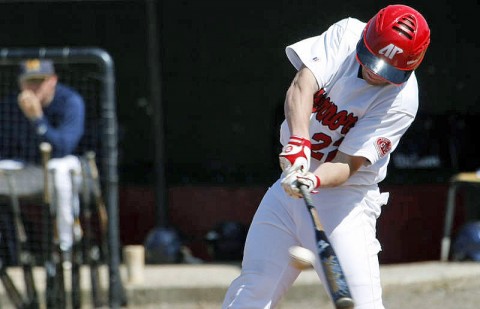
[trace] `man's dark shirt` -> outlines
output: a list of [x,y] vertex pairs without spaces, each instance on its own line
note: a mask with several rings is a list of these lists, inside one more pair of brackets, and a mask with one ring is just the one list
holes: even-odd
[[63,157],[74,152],[84,132],[85,112],[85,105],[81,96],[74,90],[58,82],[54,97],[51,103],[43,109],[44,117],[33,122],[27,119],[19,107],[17,101],[18,94],[12,94],[0,103],[0,159],[13,159],[36,163],[40,162],[39,144],[42,142],[49,142],[52,146],[52,158],[58,158]]

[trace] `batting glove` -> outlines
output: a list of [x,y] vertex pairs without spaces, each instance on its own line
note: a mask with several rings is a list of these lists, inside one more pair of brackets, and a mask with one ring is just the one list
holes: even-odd
[[302,195],[299,189],[299,185],[303,185],[307,186],[307,191],[313,193],[319,193],[315,190],[320,186],[320,181],[319,177],[312,173],[311,172],[303,173],[297,171],[289,174],[284,178],[282,179],[281,184],[286,193],[292,197],[297,198],[302,198]]
[[284,146],[279,156],[279,161],[283,172],[287,175],[293,172],[298,171],[307,172],[310,166],[311,146],[311,142],[307,139],[295,136],[291,136],[291,137],[287,145]]

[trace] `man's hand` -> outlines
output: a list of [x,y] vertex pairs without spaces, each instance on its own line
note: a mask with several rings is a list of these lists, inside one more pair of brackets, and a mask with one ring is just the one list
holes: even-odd
[[296,171],[307,172],[310,167],[311,145],[310,141],[304,138],[293,136],[292,135],[287,145],[284,146],[279,156],[280,165],[283,171],[287,175]]
[[298,186],[303,185],[307,186],[307,191],[314,193],[319,192],[314,190],[320,186],[320,181],[319,177],[314,174],[310,172],[302,173],[297,171],[286,175],[285,178],[282,179],[281,184],[286,193],[291,196],[297,198],[301,198],[302,196]]
[[43,117],[43,112],[42,107],[40,101],[33,91],[29,90],[24,90],[19,94],[18,99],[18,103],[20,108],[24,114],[28,119],[33,120]]

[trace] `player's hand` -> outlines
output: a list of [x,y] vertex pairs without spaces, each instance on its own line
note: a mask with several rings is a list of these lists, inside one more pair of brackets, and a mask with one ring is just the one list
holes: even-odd
[[300,184],[307,186],[308,192],[317,193],[316,189],[320,186],[320,179],[314,174],[310,172],[302,173],[297,171],[286,175],[281,181],[281,184],[286,193],[291,196],[297,198],[301,198],[302,195],[299,189]]
[[296,171],[307,172],[310,167],[311,145],[310,141],[304,138],[295,136],[291,136],[291,137],[287,145],[284,146],[279,156],[279,162],[283,172],[287,175],[291,173]]
[[42,107],[40,101],[33,91],[29,90],[23,90],[18,96],[18,104],[25,116],[31,120],[37,119],[42,117],[43,113]]

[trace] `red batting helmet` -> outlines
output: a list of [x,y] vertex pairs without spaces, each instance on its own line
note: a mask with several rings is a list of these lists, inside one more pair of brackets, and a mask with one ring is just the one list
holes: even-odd
[[356,49],[357,60],[363,65],[381,77],[394,84],[401,84],[408,80],[413,70],[417,68],[423,59],[428,46],[430,42],[430,29],[424,17],[417,10],[405,5],[389,5],[381,10],[368,22],[358,43]]

